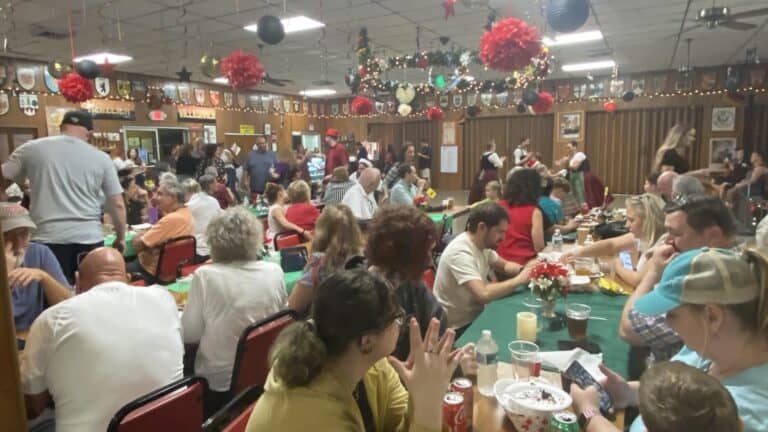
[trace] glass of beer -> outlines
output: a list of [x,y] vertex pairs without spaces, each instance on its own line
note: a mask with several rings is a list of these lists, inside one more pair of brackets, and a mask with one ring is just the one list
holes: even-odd
[[573,264],[575,274],[581,276],[590,276],[593,274],[594,260],[593,258],[575,258]]
[[590,231],[589,227],[585,226],[579,226],[577,229],[577,244],[579,245],[583,245],[586,240],[587,236],[590,232]]
[[566,305],[566,322],[570,338],[577,342],[585,340],[587,336],[587,323],[590,316],[591,309],[589,305],[581,304],[571,303]]

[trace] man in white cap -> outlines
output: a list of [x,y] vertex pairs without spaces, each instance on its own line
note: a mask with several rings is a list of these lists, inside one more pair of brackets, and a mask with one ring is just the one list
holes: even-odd
[[46,245],[53,251],[70,283],[74,283],[74,274],[77,267],[77,256],[103,245],[104,238],[101,223],[102,209],[110,215],[116,234],[115,247],[122,251],[124,247],[126,214],[122,188],[116,170],[109,156],[89,143],[93,121],[89,113],[82,111],[70,111],[64,115],[61,125],[61,135],[42,138],[28,142],[17,148],[2,165],[2,176],[21,185],[29,179],[31,191],[30,214],[38,229],[33,240]]

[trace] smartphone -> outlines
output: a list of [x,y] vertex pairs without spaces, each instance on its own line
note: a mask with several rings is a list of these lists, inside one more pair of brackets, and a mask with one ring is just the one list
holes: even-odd
[[567,370],[562,373],[562,382],[565,391],[569,391],[571,382],[575,383],[583,389],[593,385],[597,388],[599,395],[600,409],[602,414],[607,417],[613,414],[613,402],[610,395],[578,361],[573,361]]
[[562,351],[568,351],[572,350],[576,348],[580,348],[587,352],[591,354],[598,354],[602,352],[600,346],[594,342],[588,341],[582,341],[578,342],[570,340],[559,340],[558,343],[558,349]]

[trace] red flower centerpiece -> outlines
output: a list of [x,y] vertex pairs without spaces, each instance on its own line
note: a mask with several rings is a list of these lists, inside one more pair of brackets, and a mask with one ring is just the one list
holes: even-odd
[[566,297],[569,291],[568,275],[568,271],[566,267],[560,263],[543,261],[538,263],[531,269],[529,286],[534,296],[542,300],[544,304],[544,316],[550,318],[555,317],[554,310],[555,303],[558,297]]
[[499,21],[488,31],[483,34],[480,43],[479,57],[484,64],[492,69],[504,72],[511,72],[522,69],[530,65],[533,58],[539,55],[542,49],[539,31],[518,18],[510,17]]

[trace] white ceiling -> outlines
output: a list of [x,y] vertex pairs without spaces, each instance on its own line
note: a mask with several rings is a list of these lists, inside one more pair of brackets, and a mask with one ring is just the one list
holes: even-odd
[[[40,60],[69,57],[69,39],[54,40],[31,36],[36,25],[66,34],[68,12],[76,32],[75,45],[78,55],[107,49],[133,56],[133,61],[120,66],[118,70],[171,77],[185,64],[193,73],[192,81],[208,81],[196,68],[201,54],[206,51],[223,56],[236,48],[258,51],[259,37],[242,29],[266,14],[283,16],[283,2],[279,0],[12,0],[12,7],[5,6],[0,13],[0,35],[8,35],[10,54]],[[356,64],[354,49],[359,28],[366,25],[376,55],[412,54],[416,49],[417,26],[422,27],[421,49],[476,48],[490,10],[486,7],[469,9],[463,4],[482,0],[459,0],[455,6],[456,16],[443,20],[442,0],[287,0],[287,16],[303,14],[327,23],[324,39],[322,29],[288,35],[278,46],[265,46],[259,54],[270,76],[295,79],[297,83],[282,90],[293,92],[312,86],[311,81],[320,79],[323,49],[328,51],[328,79],[335,82],[336,90],[346,94],[343,76],[346,69]],[[600,29],[606,40],[553,50],[560,64],[612,57],[618,62],[621,73],[664,69],[685,63],[685,42],[681,39],[676,58],[672,57],[688,0],[591,0],[594,13],[582,30]],[[744,61],[745,47],[757,46],[761,57],[768,58],[768,16],[742,20],[759,26],[753,31],[738,31],[725,28],[710,30],[702,28],[685,34],[693,38],[692,65],[704,66]],[[545,0],[490,0],[490,4],[503,16],[515,15],[546,30],[546,22],[541,13]],[[717,4],[729,6],[734,13],[768,6],[767,0],[717,0]],[[713,5],[710,0],[691,0],[685,27],[693,26],[697,10]],[[424,80],[424,71],[408,70],[407,78],[414,81]],[[399,71],[390,75],[391,79],[404,79],[406,73]],[[451,41],[443,47],[438,40],[438,36],[448,36]],[[473,73],[479,77],[495,75],[477,70]],[[265,90],[278,91],[275,87],[265,86]],[[568,76],[558,72],[555,77]]]

